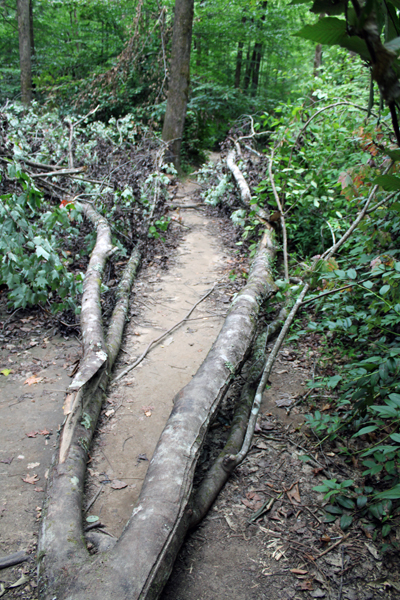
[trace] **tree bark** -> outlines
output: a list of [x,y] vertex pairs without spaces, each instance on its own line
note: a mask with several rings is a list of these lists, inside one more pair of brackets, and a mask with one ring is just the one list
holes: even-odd
[[165,160],[173,162],[179,173],[181,168],[180,154],[189,93],[190,77],[190,55],[194,4],[194,0],[176,0],[175,7],[169,83],[167,104],[162,135],[163,140],[168,143]]
[[19,37],[20,72],[21,88],[21,101],[26,107],[29,106],[32,99],[32,87],[31,64],[31,52],[30,29],[30,0],[17,0],[18,27]]
[[30,38],[31,58],[32,59],[35,55],[34,33],[33,18],[33,0],[30,0],[29,5],[29,22]]

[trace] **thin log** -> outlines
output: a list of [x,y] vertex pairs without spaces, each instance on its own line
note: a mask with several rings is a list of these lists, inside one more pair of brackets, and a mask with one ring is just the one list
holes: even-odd
[[112,600],[149,600],[158,598],[172,568],[173,563],[188,527],[190,519],[190,501],[194,471],[206,432],[222,398],[231,383],[232,375],[241,368],[254,337],[260,307],[263,301],[276,290],[272,275],[272,262],[275,252],[272,230],[267,232],[257,253],[246,285],[235,299],[217,339],[196,375],[174,398],[174,407],[151,460],[138,502],[120,538],[113,549],[91,560],[82,540],[81,500],[86,453],[78,442],[81,434],[90,442],[89,432],[78,425],[73,447],[66,462],[57,467],[51,480],[52,490],[62,478],[67,484],[64,488],[67,498],[54,493],[44,520],[41,549],[45,552],[42,562],[41,581],[42,598],[47,600],[56,596],[58,600],[98,600],[100,585],[102,597]]
[[91,256],[85,277],[83,287],[82,306],[80,318],[84,351],[83,359],[79,369],[69,387],[69,391],[78,391],[107,360],[107,350],[103,333],[100,300],[100,290],[102,276],[106,262],[113,250],[111,239],[111,231],[106,219],[99,214],[91,205],[84,203],[83,208],[83,213],[95,226],[97,230],[97,237],[96,244]]

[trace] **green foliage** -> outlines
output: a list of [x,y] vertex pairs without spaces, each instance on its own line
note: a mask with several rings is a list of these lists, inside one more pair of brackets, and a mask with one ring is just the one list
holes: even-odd
[[73,308],[77,313],[76,295],[81,292],[82,274],[74,275],[67,270],[68,261],[66,253],[62,249],[62,236],[77,233],[70,219],[80,219],[79,210],[61,207],[52,208],[44,202],[43,195],[35,186],[28,175],[20,171],[18,165],[10,162],[7,175],[21,185],[22,193],[6,194],[0,196],[0,282],[8,287],[10,304],[15,308],[29,306],[40,303],[44,304],[48,301],[52,301],[52,312]]

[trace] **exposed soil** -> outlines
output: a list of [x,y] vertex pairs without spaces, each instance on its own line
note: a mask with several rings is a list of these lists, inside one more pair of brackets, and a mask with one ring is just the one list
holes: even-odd
[[[368,531],[354,528],[346,535],[337,523],[324,524],[323,496],[311,490],[324,479],[337,476],[338,480],[353,477],[349,467],[332,451],[329,456],[311,451],[304,423],[305,406],[298,403],[305,391],[305,382],[312,377],[319,345],[310,338],[300,348],[283,347],[271,376],[252,450],[231,478],[203,523],[186,540],[161,600],[241,600],[315,598],[359,600],[378,598],[400,598],[398,559],[392,556],[381,556]],[[158,438],[171,409],[172,398],[193,376],[217,336],[232,295],[241,283],[229,280],[229,272],[246,270],[241,261],[224,242],[226,227],[223,221],[201,209],[176,209],[174,225],[182,240],[165,271],[161,256],[156,255],[152,263],[141,273],[134,286],[124,345],[115,369],[116,375],[144,351],[150,341],[181,320],[196,302],[217,282],[214,292],[197,307],[188,320],[153,349],[139,366],[111,387],[91,455],[86,493],[87,517],[98,517],[111,535],[118,536],[131,513]],[[38,311],[22,311],[15,316],[3,315],[4,332],[0,356],[0,411],[2,426],[2,442],[0,450],[0,556],[26,549],[31,558],[21,565],[0,571],[0,579],[7,587],[16,582],[19,586],[6,590],[2,597],[36,599],[35,551],[46,478],[63,412],[64,393],[81,350],[78,338],[53,334]],[[201,465],[203,469],[226,437],[232,400],[239,390],[236,382],[214,426]],[[197,185],[191,181],[179,186],[173,202],[193,204]],[[305,463],[298,456],[312,454],[312,460]],[[253,519],[260,508],[265,512]]]

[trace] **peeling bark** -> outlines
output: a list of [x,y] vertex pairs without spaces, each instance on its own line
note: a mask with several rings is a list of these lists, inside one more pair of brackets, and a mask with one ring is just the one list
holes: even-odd
[[[54,469],[49,488],[49,501],[42,528],[40,555],[44,552],[41,567],[41,598],[63,600],[97,600],[100,587],[102,597],[112,600],[149,600],[158,598],[171,570],[175,558],[189,525],[192,513],[190,502],[194,472],[205,435],[221,399],[231,383],[232,375],[240,369],[247,355],[255,333],[260,306],[265,299],[275,291],[271,268],[275,252],[272,230],[265,234],[255,258],[247,284],[234,300],[218,337],[196,375],[175,397],[173,410],[161,436],[150,464],[138,502],[121,536],[112,550],[93,558],[89,556],[83,540],[81,503],[86,456],[86,449],[79,442],[82,434],[89,443],[94,427],[86,431],[81,424],[77,425],[68,460]],[[100,385],[104,383],[102,370],[84,387],[95,386],[94,397],[87,406],[94,421],[96,409],[91,406],[101,404]]]

